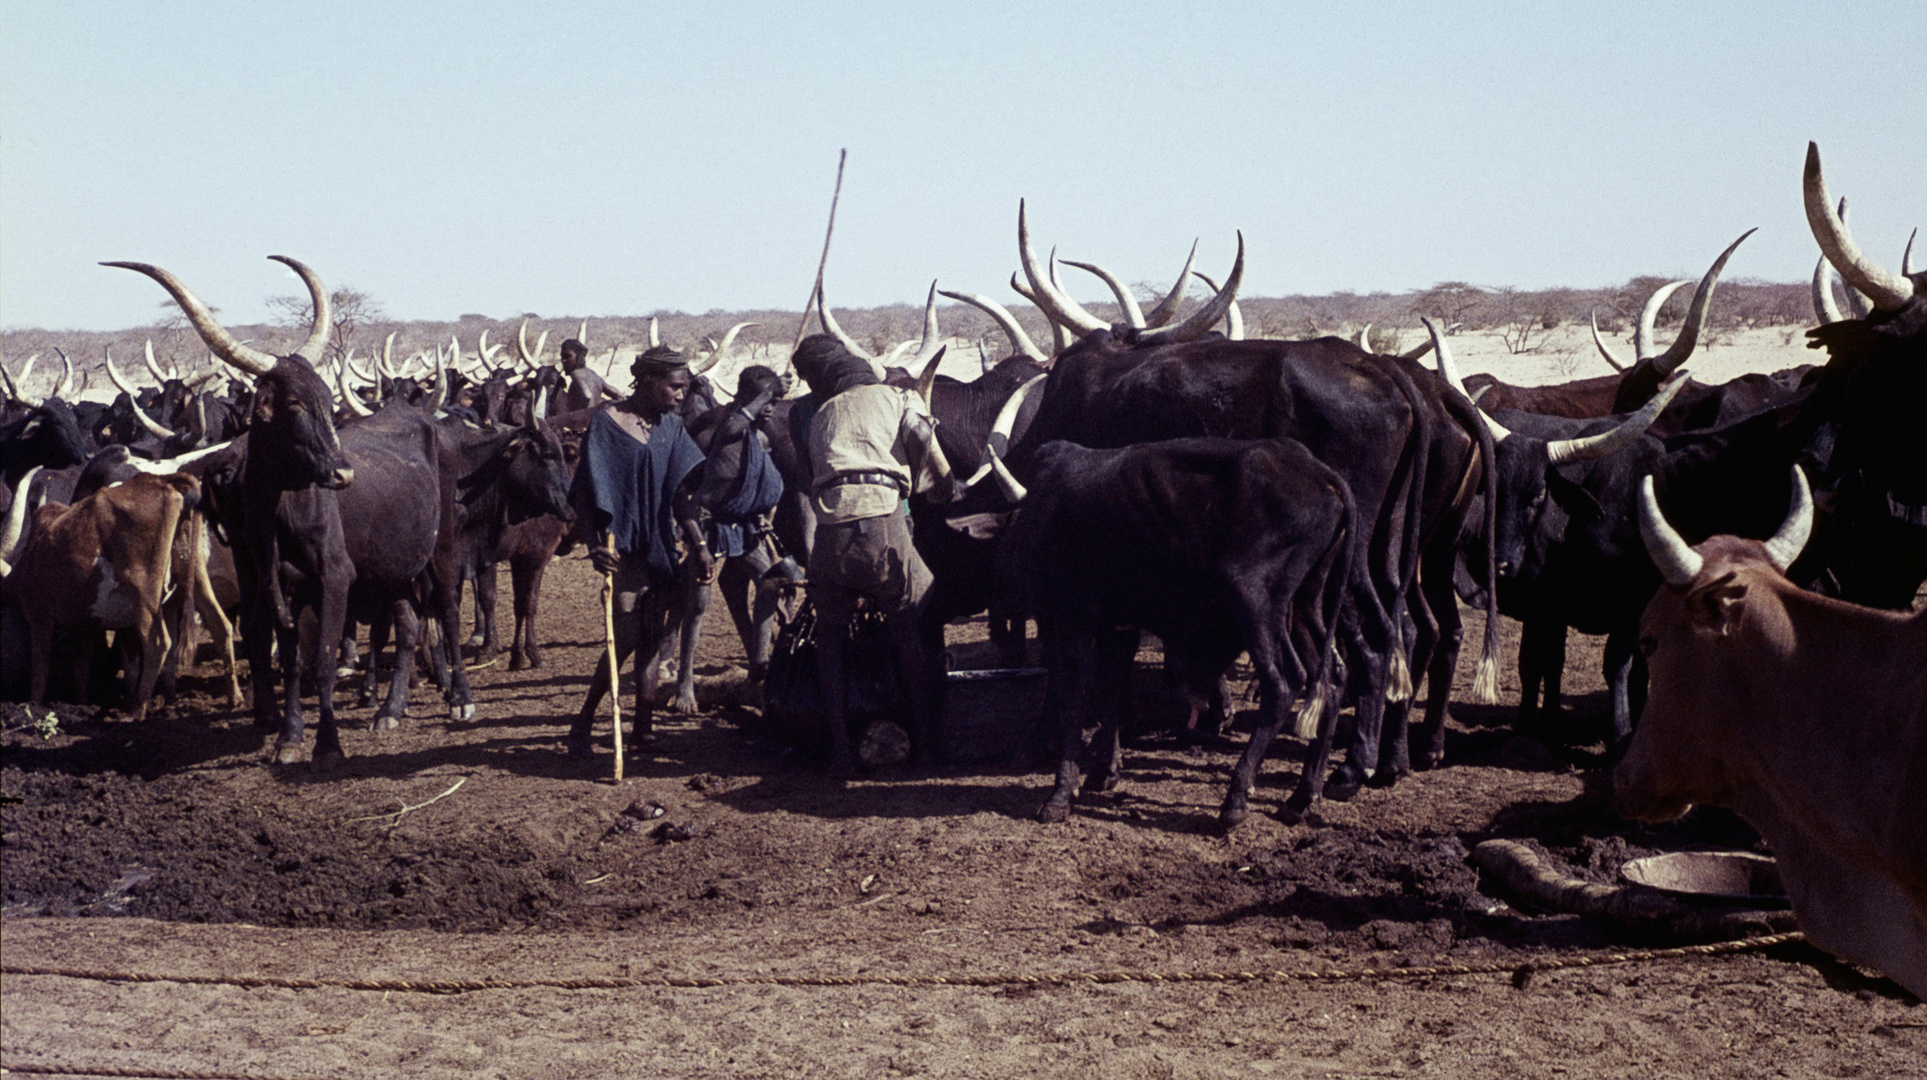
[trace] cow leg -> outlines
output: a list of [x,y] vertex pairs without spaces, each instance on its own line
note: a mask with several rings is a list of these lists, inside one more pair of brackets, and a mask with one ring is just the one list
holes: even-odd
[[430,566],[430,611],[436,615],[441,639],[448,656],[448,685],[447,694],[451,720],[465,722],[473,719],[476,711],[472,698],[466,670],[458,643],[462,640],[460,631],[461,577],[451,558],[437,558]]
[[1519,654],[1519,669],[1522,688],[1521,702],[1515,728],[1516,733],[1551,742],[1559,715],[1558,669],[1562,665],[1566,628],[1562,622],[1542,616],[1533,616],[1523,622]]
[[[1421,743],[1428,746],[1434,720],[1432,701],[1440,699],[1439,687],[1449,688],[1457,656],[1456,633],[1450,663],[1442,677],[1433,669],[1442,641],[1442,620],[1458,621],[1456,599],[1449,594],[1450,565],[1435,562],[1409,591],[1403,628],[1408,640],[1413,677],[1431,676],[1432,682],[1420,733]],[[1413,770],[1410,748],[1410,712],[1416,700],[1416,684],[1412,698],[1394,704],[1388,711],[1387,730],[1381,742],[1373,786],[1390,787]],[[1438,595],[1441,580],[1449,595]]]
[[1127,691],[1139,640],[1138,629],[1132,627],[1119,630],[1101,631],[1096,638],[1093,659],[1095,684],[1090,688],[1091,704],[1097,715],[1097,729],[1086,753],[1087,767],[1082,790],[1086,792],[1104,792],[1114,789],[1119,778],[1121,726],[1120,700]]
[[691,714],[698,710],[695,692],[695,655],[700,640],[703,622],[711,602],[712,588],[694,579],[695,569],[692,564],[684,573],[686,578],[682,586],[683,602],[673,614],[680,628],[677,682],[677,692],[671,707],[676,713]]
[[1386,689],[1393,651],[1402,648],[1402,638],[1395,619],[1380,617],[1387,609],[1377,607],[1376,596],[1362,602],[1355,599],[1353,610],[1357,611],[1367,602],[1378,610],[1367,609],[1361,614],[1359,632],[1355,637],[1354,663],[1350,665],[1348,686],[1355,703],[1355,720],[1353,734],[1346,747],[1346,762],[1334,768],[1323,792],[1334,801],[1346,801],[1354,797],[1369,777],[1368,769],[1375,768],[1386,705]]
[[346,636],[348,575],[337,563],[323,587],[320,608],[316,669],[320,674],[317,687],[317,738],[312,760],[315,765],[324,768],[340,763],[345,757],[339,738],[334,697],[337,680],[331,673],[339,669],[341,643]]
[[276,758],[279,763],[290,764],[298,762],[306,732],[300,703],[302,667],[298,625],[278,628],[276,633],[282,681],[282,733],[276,744]]
[[1429,597],[1430,609],[1437,621],[1430,663],[1427,669],[1428,694],[1425,714],[1412,755],[1411,766],[1421,771],[1432,769],[1443,763],[1450,694],[1463,644],[1464,628],[1449,573],[1435,572],[1421,578],[1420,587],[1433,591]]
[[498,571],[496,562],[488,562],[477,568],[474,573],[475,591],[474,619],[475,631],[468,640],[469,646],[478,649],[478,659],[485,660],[495,655],[499,648],[496,607],[498,594]]
[[366,659],[366,666],[361,679],[357,707],[368,707],[374,700],[377,694],[380,659],[387,646],[392,626],[392,617],[387,614],[380,614],[369,623],[369,642]]
[[421,622],[410,599],[402,598],[391,603],[387,622],[393,623],[395,644],[394,666],[387,697],[370,721],[371,730],[394,730],[407,709],[410,679],[421,634]]
[[1095,637],[1087,631],[1069,634],[1044,627],[1043,634],[1049,679],[1047,684],[1045,713],[1058,719],[1060,745],[1056,784],[1038,813],[1039,820],[1048,823],[1062,822],[1068,818],[1073,794],[1079,778],[1079,766],[1084,747],[1083,735],[1084,715],[1089,703],[1095,647]]
[[[30,702],[37,705],[44,704],[49,680],[54,640],[54,628],[50,623],[30,622],[31,656]],[[82,684],[83,688],[85,675],[82,671]]]
[[1604,652],[1603,673],[1611,692],[1612,720],[1609,748],[1620,748],[1631,736],[1635,717],[1632,704],[1630,688],[1637,633],[1617,630],[1608,634]]
[[276,716],[274,653],[279,635],[268,599],[264,595],[255,598],[243,616],[242,634],[250,663],[250,680],[253,698],[254,725],[257,729],[270,730],[280,726]]
[[510,565],[515,607],[515,621],[510,670],[543,667],[536,629],[541,589],[550,556],[545,555],[539,558],[512,560]]
[[144,604],[137,615],[136,625],[131,632],[140,650],[140,670],[129,704],[129,712],[135,721],[143,720],[171,643],[164,614],[156,602],[151,606]]

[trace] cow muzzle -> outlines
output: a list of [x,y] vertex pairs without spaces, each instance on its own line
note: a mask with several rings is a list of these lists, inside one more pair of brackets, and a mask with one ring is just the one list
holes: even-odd
[[321,486],[330,490],[338,490],[348,488],[354,481],[354,468],[343,466],[332,471],[325,482]]

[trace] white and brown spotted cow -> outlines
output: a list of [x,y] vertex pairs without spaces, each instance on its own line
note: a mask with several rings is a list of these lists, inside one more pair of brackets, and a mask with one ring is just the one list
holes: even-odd
[[1667,581],[1644,612],[1641,634],[1651,673],[1650,700],[1625,758],[1614,772],[1615,806],[1621,814],[1649,822],[1677,818],[1697,802],[1731,808],[1762,833],[1776,856],[1799,923],[1812,942],[1848,960],[1877,968],[1918,996],[1927,998],[1927,611],[1900,613],[1863,607],[1800,590],[1783,573],[1804,548],[1813,516],[1806,480],[1795,468],[1791,514],[1774,538],[1764,542],[1720,535],[1689,548],[1658,511],[1651,478],[1644,481],[1639,518],[1646,545]]

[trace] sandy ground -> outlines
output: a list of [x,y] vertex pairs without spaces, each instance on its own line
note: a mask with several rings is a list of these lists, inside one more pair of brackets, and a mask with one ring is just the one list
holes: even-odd
[[[1296,743],[1276,751],[1246,824],[1226,837],[1209,826],[1241,734],[1199,748],[1151,734],[1128,745],[1119,790],[1083,800],[1069,824],[1045,828],[1030,818],[1047,789],[1043,774],[995,762],[885,771],[845,785],[823,777],[820,762],[771,738],[742,693],[734,635],[711,634],[699,659],[705,707],[694,717],[659,716],[658,738],[612,786],[606,749],[586,767],[563,758],[561,740],[595,654],[596,579],[579,558],[551,570],[544,670],[475,672],[481,718],[456,725],[425,685],[399,732],[344,731],[349,763],[335,771],[264,765],[264,738],[215,699],[212,668],[142,726],[68,708],[52,738],[26,729],[12,706],[0,755],[5,831],[0,840],[0,1067],[154,1075],[195,1071],[261,1077],[958,1075],[1281,1076],[1904,1076],[1924,1073],[1927,1013],[1899,988],[1797,945],[1747,954],[1510,974],[1655,945],[1613,925],[1525,908],[1465,862],[1470,844],[1498,835],[1531,841],[1598,881],[1636,853],[1749,842],[1744,826],[1709,811],[1661,828],[1616,821],[1600,799],[1596,731],[1603,713],[1597,642],[1574,640],[1567,675],[1573,748],[1547,748],[1508,735],[1509,709],[1456,705],[1446,767],[1284,825],[1269,815],[1296,777]],[[21,973],[26,968],[155,975],[423,981],[844,976],[883,981],[857,985],[585,988],[523,986],[461,994],[156,982]],[[1413,979],[1172,983],[1164,973],[1384,969],[1439,964],[1489,965],[1498,971]],[[1141,980],[1110,985],[950,987],[927,980],[1124,971]]]

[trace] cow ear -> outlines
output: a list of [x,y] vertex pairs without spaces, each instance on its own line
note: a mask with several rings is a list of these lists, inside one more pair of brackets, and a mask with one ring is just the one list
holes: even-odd
[[1574,518],[1589,521],[1596,521],[1604,517],[1604,511],[1593,495],[1583,487],[1565,478],[1555,467],[1547,471],[1548,489],[1554,500]]
[[276,402],[275,383],[262,381],[256,389],[252,411],[254,420],[264,424],[272,422],[276,411]]
[[1734,572],[1729,572],[1693,591],[1688,598],[1687,611],[1694,622],[1719,637],[1728,637],[1737,626],[1742,616],[1747,586],[1737,581]]

